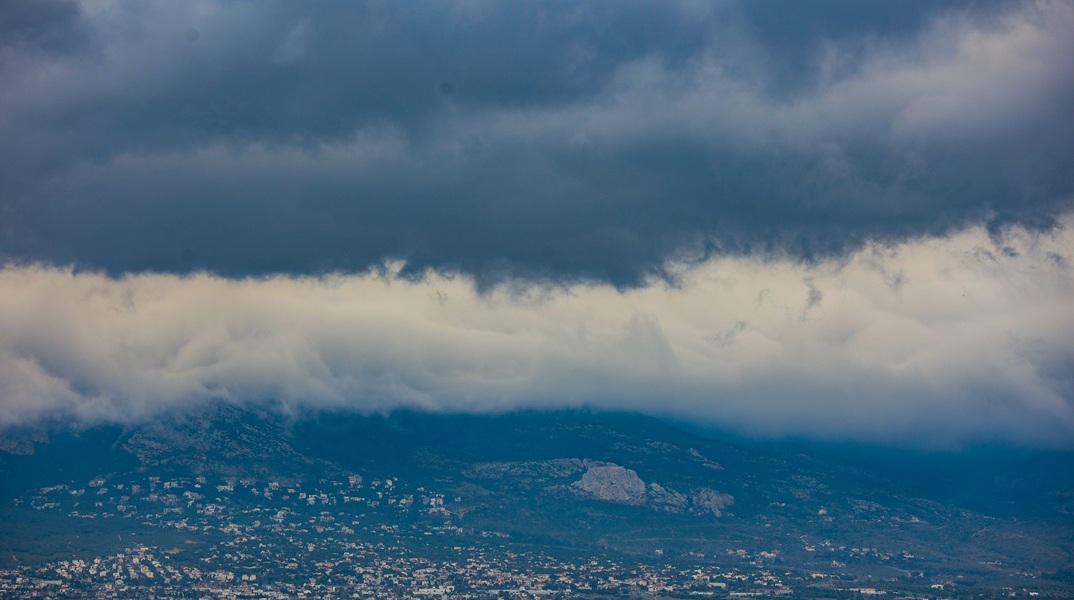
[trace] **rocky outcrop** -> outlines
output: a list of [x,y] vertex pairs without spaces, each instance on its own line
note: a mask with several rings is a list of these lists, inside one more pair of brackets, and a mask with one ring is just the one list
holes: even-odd
[[644,504],[647,500],[645,483],[639,478],[636,472],[618,465],[611,465],[589,466],[580,481],[574,483],[572,487],[584,495],[600,500],[625,504],[636,505]]
[[616,464],[588,461],[581,461],[586,469],[581,479],[572,484],[571,488],[575,493],[588,498],[610,502],[639,506],[644,505],[654,510],[675,513],[710,514],[719,517],[724,515],[723,510],[734,503],[733,496],[708,488],[693,489],[689,495],[654,482],[647,485],[635,471]]
[[581,478],[573,482],[565,489],[585,498],[627,505],[646,506],[654,510],[679,514],[688,512],[693,514],[722,516],[725,508],[733,504],[733,496],[707,488],[694,489],[687,494],[654,482],[646,484],[634,470],[613,463],[577,458],[559,458],[540,461],[494,462],[476,463],[464,470],[463,474],[470,479],[491,481],[502,480],[523,486],[544,486],[545,491],[563,490],[565,486],[555,481],[582,474]]
[[718,463],[707,458],[694,448],[689,448],[689,454],[699,461],[704,467],[716,470],[724,470],[724,467]]
[[721,493],[709,488],[701,488],[694,491],[691,497],[691,512],[700,513],[710,513],[718,517],[723,515],[722,510],[734,503],[734,499],[733,495]]
[[677,513],[681,512],[686,509],[689,499],[683,494],[672,489],[664,487],[656,483],[650,483],[649,488],[649,501],[654,509],[668,512]]

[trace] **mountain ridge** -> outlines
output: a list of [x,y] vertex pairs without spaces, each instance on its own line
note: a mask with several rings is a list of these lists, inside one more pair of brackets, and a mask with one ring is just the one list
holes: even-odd
[[[0,453],[4,500],[0,557],[42,543],[25,541],[13,523],[30,515],[55,546],[22,553],[21,562],[41,561],[74,542],[62,533],[72,517],[110,523],[102,535],[137,535],[143,540],[166,539],[208,510],[274,511],[317,518],[324,502],[364,502],[366,516],[389,528],[428,528],[469,539],[498,539],[514,548],[599,555],[610,553],[645,560],[697,561],[701,564],[766,564],[871,582],[959,575],[990,585],[1017,580],[1019,573],[1031,573],[1034,582],[1074,566],[1074,528],[1068,511],[1074,488],[1069,477],[1048,475],[1074,463],[1069,456],[1044,453],[1035,471],[1008,472],[1007,464],[983,458],[977,472],[908,487],[918,455],[848,458],[810,450],[808,445],[720,439],[637,414],[585,411],[523,412],[494,415],[440,415],[406,411],[374,416],[323,412],[296,418],[219,403],[198,411],[181,411],[146,425],[49,432],[34,442],[34,453]],[[933,473],[971,463],[975,457],[963,455],[949,465],[932,465]],[[988,497],[971,506],[959,501],[968,494]],[[93,539],[94,530],[82,528],[79,534]]]

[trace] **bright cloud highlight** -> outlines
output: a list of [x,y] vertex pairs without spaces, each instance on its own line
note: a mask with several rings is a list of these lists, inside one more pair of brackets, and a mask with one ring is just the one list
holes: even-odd
[[815,263],[729,256],[692,266],[668,265],[679,281],[674,287],[658,279],[626,292],[600,283],[546,288],[516,281],[479,294],[469,278],[431,272],[418,281],[397,277],[399,265],[362,275],[252,279],[144,274],[118,278],[45,266],[7,266],[0,278],[0,427],[60,418],[85,423],[138,421],[172,407],[218,399],[239,403],[263,403],[285,411],[325,406],[368,412],[407,407],[438,411],[487,411],[584,406],[640,411],[765,433],[937,444],[999,439],[1066,445],[1074,438],[1074,280],[1070,266],[1074,220],[1068,215],[1051,235],[1012,228],[997,238],[979,227],[944,238],[927,238],[892,246],[871,245],[841,260]]

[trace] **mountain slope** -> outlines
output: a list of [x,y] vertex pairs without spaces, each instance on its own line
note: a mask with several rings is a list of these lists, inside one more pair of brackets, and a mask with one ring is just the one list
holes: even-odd
[[[197,412],[177,412],[153,423],[124,430],[103,428],[73,433],[7,434],[18,454],[0,453],[4,500],[0,556],[22,555],[22,561],[46,560],[67,545],[84,552],[126,536],[172,543],[176,531],[188,531],[187,543],[202,544],[236,524],[210,520],[214,515],[270,513],[326,519],[325,506],[355,503],[334,517],[388,528],[375,531],[452,532],[451,542],[497,539],[513,548],[584,556],[605,553],[647,560],[677,560],[755,568],[767,566],[871,582],[963,579],[991,586],[1026,578],[1062,578],[1074,564],[1074,525],[1069,514],[1074,462],[1069,454],[993,449],[941,455],[872,448],[847,449],[816,444],[738,440],[686,430],[642,415],[566,411],[477,416],[404,412],[375,416],[323,412],[294,419],[219,403]],[[435,553],[446,551],[427,534],[397,542]],[[77,527],[78,545],[62,533],[76,519],[94,518],[100,527]],[[34,521],[34,539],[18,524]]]

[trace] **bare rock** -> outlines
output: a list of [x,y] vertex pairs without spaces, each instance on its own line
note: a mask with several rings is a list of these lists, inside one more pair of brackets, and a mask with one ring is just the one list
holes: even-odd
[[572,487],[576,492],[599,500],[634,505],[644,504],[647,500],[645,483],[639,478],[636,472],[618,465],[611,464],[599,466],[590,465],[580,480],[574,483]]
[[704,467],[716,470],[724,470],[724,467],[718,463],[707,458],[694,448],[689,448],[689,454],[699,461]]
[[734,504],[734,499],[733,495],[721,493],[709,488],[701,488],[694,491],[691,498],[692,506],[690,511],[698,513],[710,513],[718,517],[722,516],[724,508]]
[[675,490],[664,487],[656,483],[649,484],[649,502],[654,509],[675,513],[680,513],[687,507],[689,500],[685,495]]

